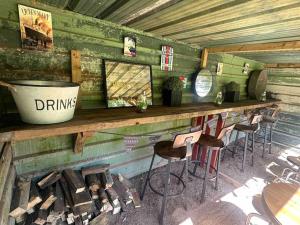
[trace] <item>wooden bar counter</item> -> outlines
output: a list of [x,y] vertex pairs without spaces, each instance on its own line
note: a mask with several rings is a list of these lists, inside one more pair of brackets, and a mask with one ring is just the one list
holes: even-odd
[[9,123],[0,128],[0,142],[16,141],[55,136],[61,135],[94,132],[107,129],[131,126],[142,124],[157,123],[165,121],[186,119],[225,112],[248,110],[270,106],[281,102],[277,100],[269,100],[265,102],[259,102],[252,100],[248,100],[235,103],[224,103],[220,106],[210,103],[184,104],[179,107],[153,106],[149,107],[145,113],[141,113],[135,112],[135,108],[96,109],[90,110],[81,110],[77,112],[72,120],[67,122],[49,125],[31,125],[19,122],[15,126],[8,122]]

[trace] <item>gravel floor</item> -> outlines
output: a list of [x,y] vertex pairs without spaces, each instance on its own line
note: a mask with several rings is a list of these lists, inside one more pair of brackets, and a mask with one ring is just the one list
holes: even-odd
[[[224,225],[240,225],[244,224],[248,213],[255,211],[252,205],[253,196],[260,193],[265,184],[274,178],[270,174],[266,172],[266,168],[271,162],[275,162],[279,164],[287,164],[284,160],[287,150],[274,145],[272,154],[266,154],[264,159],[261,158],[262,148],[261,144],[255,144],[255,158],[253,167],[250,166],[250,153],[248,156],[245,171],[241,173],[242,151],[239,151],[235,158],[231,158],[231,153],[227,152],[224,160],[221,164],[221,172],[227,175],[237,181],[234,186],[228,179],[220,176],[219,183],[219,191],[214,190],[213,181],[209,181],[206,190],[206,201],[200,205],[200,194],[202,190],[202,180],[189,176],[189,180],[187,192],[187,197],[188,209],[184,210],[183,198],[180,196],[168,199],[165,215],[165,225],[215,225],[219,224]],[[145,224],[150,225],[154,225],[158,224],[158,217],[160,210],[162,198],[158,195],[154,194],[148,186],[141,208],[135,209],[130,205],[127,210],[119,215],[110,216],[110,224],[135,225],[140,225]],[[145,174],[133,178],[132,181],[138,190],[141,190]],[[163,187],[161,176],[157,173],[153,178],[152,182],[158,189]],[[183,162],[174,162],[171,167],[172,172],[179,174],[183,166]],[[170,192],[176,192],[181,186],[176,184],[175,179],[171,179]],[[156,172],[165,170],[165,166],[154,170]],[[203,168],[197,171],[203,173]]]

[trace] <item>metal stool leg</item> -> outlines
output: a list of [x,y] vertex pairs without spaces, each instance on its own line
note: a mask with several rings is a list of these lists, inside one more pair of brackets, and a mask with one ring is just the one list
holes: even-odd
[[[185,161],[183,167],[183,168],[181,172],[179,177],[182,178],[187,166]],[[180,184],[180,180],[178,180],[177,184]],[[187,159],[188,158],[184,159],[187,160]]]
[[203,203],[205,199],[206,184],[208,179],[208,175],[210,167],[211,159],[211,154],[212,156],[211,150],[212,149],[208,148],[208,156],[206,166],[204,178],[202,190],[200,203]]
[[219,151],[218,149],[217,163],[216,174],[215,189],[216,190],[218,190],[218,184],[219,172],[220,166],[221,156],[221,152],[223,151],[221,148]]
[[200,164],[200,160],[201,150],[201,146],[202,145],[198,144],[198,148],[197,157],[196,158],[197,162],[194,162],[193,175],[195,176],[197,169]]
[[242,172],[244,172],[244,169],[246,160],[246,156],[248,144],[248,134],[246,131],[245,136],[245,141],[244,150],[243,157],[242,168]]
[[235,142],[235,145],[233,149],[232,156],[233,158],[236,152],[238,140],[239,135],[239,131],[237,131]]
[[267,133],[268,124],[266,124],[265,127],[264,140],[263,147],[263,151],[262,158],[264,158],[265,151],[268,134]]
[[274,124],[273,123],[270,127],[270,142],[269,146],[270,144],[269,149],[269,154],[273,153],[272,152],[272,145],[273,131]]
[[141,199],[142,201],[143,199],[147,185],[148,184],[150,175],[152,168],[155,156],[155,153],[154,153],[152,158],[149,170],[147,174],[147,177],[144,185],[143,190],[140,197]]
[[254,166],[254,151],[255,139],[254,141],[255,136],[255,132],[252,132],[252,147],[251,162],[251,166]]
[[188,208],[187,200],[187,196],[188,190],[187,192],[189,179],[188,176],[189,175],[188,168],[188,157],[186,158],[185,167],[185,189],[183,194],[184,202],[184,207],[186,211]]
[[166,202],[167,198],[166,200],[168,193],[169,183],[170,177],[170,173],[171,161],[169,158],[166,170],[165,178],[164,189],[163,201],[162,202],[161,211],[159,220],[159,224],[162,225],[164,224],[164,213],[166,205]]

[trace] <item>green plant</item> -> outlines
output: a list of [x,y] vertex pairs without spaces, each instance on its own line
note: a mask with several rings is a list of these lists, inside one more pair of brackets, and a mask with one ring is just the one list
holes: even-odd
[[238,83],[231,81],[233,82],[231,82],[227,84],[226,85],[226,92],[236,92],[240,91],[240,85]]
[[167,90],[175,90],[182,91],[183,87],[183,82],[178,78],[180,77],[171,76],[173,77],[169,77],[164,83],[163,88]]

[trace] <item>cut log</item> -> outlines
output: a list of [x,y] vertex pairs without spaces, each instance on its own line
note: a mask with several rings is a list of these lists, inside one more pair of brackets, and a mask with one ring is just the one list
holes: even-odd
[[114,181],[113,188],[116,192],[118,194],[120,202],[122,202],[121,205],[122,207],[122,203],[129,204],[132,202],[132,196],[131,192],[127,189],[125,185],[119,181],[118,177],[114,176]]
[[51,173],[42,179],[37,183],[40,188],[43,189],[53,184],[59,180],[61,176],[61,173],[57,171],[55,171]]
[[86,180],[86,181],[90,190],[94,192],[96,192],[100,187],[100,182],[97,175],[95,174],[90,174],[85,176]]
[[75,225],[83,225],[83,223],[80,217],[76,217],[74,220]]
[[117,193],[116,192],[113,188],[109,188],[106,190],[108,197],[109,201],[111,204],[113,208],[113,214],[116,214],[120,212],[121,208],[121,206],[118,198],[119,198]]
[[35,183],[33,182],[31,182],[30,192],[29,199],[27,207],[27,213],[35,207],[33,206],[35,206],[41,202],[42,202],[42,199],[38,191]]
[[61,177],[60,181],[58,182],[60,183],[64,194],[66,205],[69,208],[73,206],[73,203],[72,198],[70,192],[70,190],[66,181],[64,177]]
[[110,164],[103,164],[99,165],[91,167],[83,168],[81,172],[83,177],[84,177],[91,174],[99,174],[104,172],[109,169]]
[[53,211],[59,215],[62,215],[60,214],[64,213],[65,208],[65,204],[64,204],[65,202],[64,197],[61,186],[59,182],[57,182],[55,188],[55,195],[57,198],[54,204]]
[[40,210],[48,210],[51,205],[55,202],[57,198],[54,193],[52,186],[48,186],[48,187],[44,189],[43,198],[43,202],[40,208]]
[[96,217],[91,221],[90,220],[90,225],[108,225],[109,223],[109,221],[107,213],[101,213],[100,215]]
[[91,195],[93,200],[98,199],[99,199],[98,191],[90,191]]
[[105,203],[108,202],[108,198],[106,193],[104,189],[102,188],[100,188],[98,192],[99,196],[99,199],[101,203]]
[[133,201],[135,208],[140,208],[141,206],[141,202],[139,194],[134,187],[133,189],[132,187],[131,191],[133,199]]
[[[15,167],[11,165],[9,171],[8,176],[6,180],[2,198],[0,200],[0,224],[2,225],[8,224],[8,218],[13,218],[8,216],[9,215],[12,199],[13,194],[14,190],[15,177],[16,177]],[[12,219],[15,220],[15,218]]]
[[73,205],[74,207],[88,204],[92,204],[92,200],[90,195],[88,191],[84,191],[79,193],[76,193],[71,191],[71,194],[74,205]]
[[63,174],[70,187],[70,191],[71,190],[75,191],[75,193],[79,193],[84,191],[85,189],[85,184],[83,179],[81,175],[76,171],[69,169],[67,169],[63,171]]
[[104,171],[106,172],[100,173],[99,177],[100,176],[101,185],[104,189],[111,188],[113,184],[113,180],[111,174],[109,170]]
[[17,187],[16,194],[14,195],[12,207],[13,210],[9,213],[9,215],[15,218],[19,217],[24,214],[27,210],[29,197],[30,192],[31,180],[29,179],[20,178],[17,183]]
[[4,189],[9,170],[12,159],[12,152],[11,145],[10,143],[6,143],[3,148],[3,150],[1,153],[2,147],[0,150],[0,198],[1,200],[2,196]]
[[47,221],[48,214],[48,210],[46,209],[40,209],[38,212],[38,214],[37,218],[34,222],[35,224],[40,225],[44,225]]

